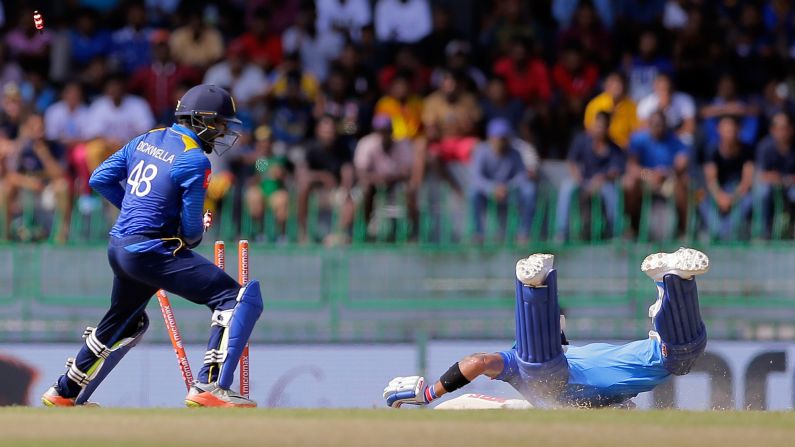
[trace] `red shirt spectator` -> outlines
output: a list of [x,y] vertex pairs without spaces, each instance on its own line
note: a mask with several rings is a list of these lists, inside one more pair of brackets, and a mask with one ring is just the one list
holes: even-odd
[[564,52],[560,60],[554,67],[552,71],[552,77],[555,88],[561,91],[567,98],[585,100],[592,93],[596,86],[599,78],[599,72],[597,68],[594,64],[584,62],[581,51],[576,48],[567,48]]
[[411,86],[411,92],[414,94],[424,94],[430,84],[431,70],[422,64],[411,49],[406,46],[397,51],[394,64],[386,66],[379,71],[378,76],[378,83],[381,91],[388,91],[394,77],[399,74],[404,75],[408,75],[412,79]]
[[505,79],[507,89],[510,95],[518,98],[528,103],[536,101],[548,101],[551,96],[551,92],[548,68],[542,60],[535,58],[530,58],[528,54],[528,44],[522,40],[517,39],[512,44],[509,57],[504,57],[496,61],[493,70],[494,74]]
[[283,52],[281,39],[280,35],[275,35],[269,32],[267,10],[262,8],[256,10],[250,24],[248,31],[229,45],[231,46],[236,44],[242,47],[247,60],[256,64],[266,70],[270,69],[281,64]]
[[152,45],[153,62],[149,65],[138,69],[133,75],[129,83],[129,90],[144,97],[148,102],[156,120],[160,123],[167,123],[173,120],[173,111],[176,105],[174,101],[174,91],[180,83],[194,84],[199,83],[201,79],[197,71],[189,67],[176,63],[171,56],[170,50],[168,45],[169,33],[163,30],[159,30],[152,33],[151,39]]

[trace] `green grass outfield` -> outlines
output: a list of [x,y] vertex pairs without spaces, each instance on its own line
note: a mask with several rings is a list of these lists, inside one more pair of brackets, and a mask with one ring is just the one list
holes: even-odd
[[105,446],[309,446],[379,447],[384,446],[470,446],[493,447],[520,446],[578,446],[704,447],[795,446],[795,412],[713,412],[598,410],[496,410],[474,411],[374,410],[188,409],[113,409],[91,408],[59,409],[29,408],[0,408],[0,446],[77,446],[82,447]]

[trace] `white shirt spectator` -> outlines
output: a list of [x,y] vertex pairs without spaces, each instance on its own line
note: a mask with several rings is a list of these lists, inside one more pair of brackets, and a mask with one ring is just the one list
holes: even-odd
[[238,77],[234,77],[231,70],[228,62],[221,62],[209,68],[204,78],[203,83],[208,84],[213,84],[229,88],[230,92],[238,103],[242,104],[246,104],[254,97],[263,93],[267,86],[267,79],[262,69],[254,64],[247,64],[242,70]]
[[428,0],[408,0],[404,1],[396,0],[378,0],[375,7],[375,29],[377,40],[386,42],[415,43],[429,34],[432,29],[432,23],[431,12]]
[[361,33],[361,28],[371,23],[372,17],[369,0],[316,0],[316,9],[317,13],[316,26],[319,33],[322,33],[335,30],[346,30],[353,39],[359,41]]
[[89,108],[82,104],[71,110],[65,101],[61,100],[48,107],[44,115],[45,129],[45,135],[48,140],[59,141],[59,142],[81,140],[85,139],[86,135],[86,128],[88,125]]
[[90,138],[103,137],[124,143],[136,136],[148,131],[156,124],[149,105],[143,98],[133,95],[125,95],[118,108],[108,96],[102,96],[96,99],[91,105],[88,112],[88,123],[86,127],[86,136]]
[[340,34],[332,31],[323,33],[319,32],[313,37],[309,35],[297,27],[291,27],[284,32],[282,39],[284,53],[300,52],[302,66],[322,82],[327,76],[330,62],[338,57],[344,46],[344,40]]
[[[695,118],[696,110],[695,104],[691,96],[685,93],[676,92],[673,93],[670,106],[663,110],[668,125],[674,128],[679,127],[684,120]],[[638,105],[637,110],[638,118],[642,121],[646,121],[654,112],[660,108],[659,99],[656,93],[652,93],[641,100]]]

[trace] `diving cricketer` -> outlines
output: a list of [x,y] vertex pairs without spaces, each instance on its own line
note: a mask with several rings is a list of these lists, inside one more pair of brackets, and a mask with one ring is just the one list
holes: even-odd
[[707,337],[704,323],[701,318],[695,277],[708,271],[710,259],[703,253],[694,249],[682,248],[673,253],[656,253],[645,258],[640,267],[657,285],[657,301],[648,309],[654,328],[647,339],[620,345],[596,343],[578,347],[567,346],[561,328],[557,288],[557,272],[553,267],[554,257],[549,254],[534,254],[516,264],[516,343],[513,349],[502,352],[473,354],[452,365],[437,382],[427,386],[422,376],[397,377],[388,384],[383,395],[388,406],[399,407],[404,404],[425,405],[447,393],[460,389],[481,375],[509,383],[533,406],[542,408],[632,406],[631,399],[640,393],[652,390],[673,375],[687,375],[696,360],[705,350]]
[[171,127],[154,129],[133,139],[99,166],[91,175],[90,186],[121,211],[110,233],[108,260],[114,276],[109,309],[96,328],[88,327],[83,335],[85,342],[75,357],[67,360],[67,370],[41,398],[46,406],[71,406],[85,404],[93,392],[129,350],[139,342],[150,323],[144,309],[157,290],[162,289],[208,307],[212,312],[208,348],[197,382],[191,387],[185,400],[187,406],[226,407],[255,407],[256,403],[230,390],[238,361],[263,308],[259,282],[254,280],[242,286],[213,263],[192,251],[202,241],[203,231],[211,224],[211,214],[201,214],[211,173],[211,165],[206,155],[214,150],[220,155],[233,145],[239,134],[230,128],[230,124],[239,124],[233,99],[227,91],[214,85],[198,85],[187,91],[177,104],[174,123]]

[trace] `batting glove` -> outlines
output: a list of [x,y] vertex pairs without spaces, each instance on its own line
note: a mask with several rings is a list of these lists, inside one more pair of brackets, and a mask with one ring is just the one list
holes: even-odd
[[205,213],[203,217],[203,221],[204,231],[206,232],[210,227],[212,223],[212,213],[208,208]]
[[436,398],[433,388],[426,385],[424,377],[420,376],[411,376],[409,377],[397,377],[392,380],[384,390],[383,396],[386,400],[387,405],[394,408],[399,408],[402,404],[419,405],[426,405]]

